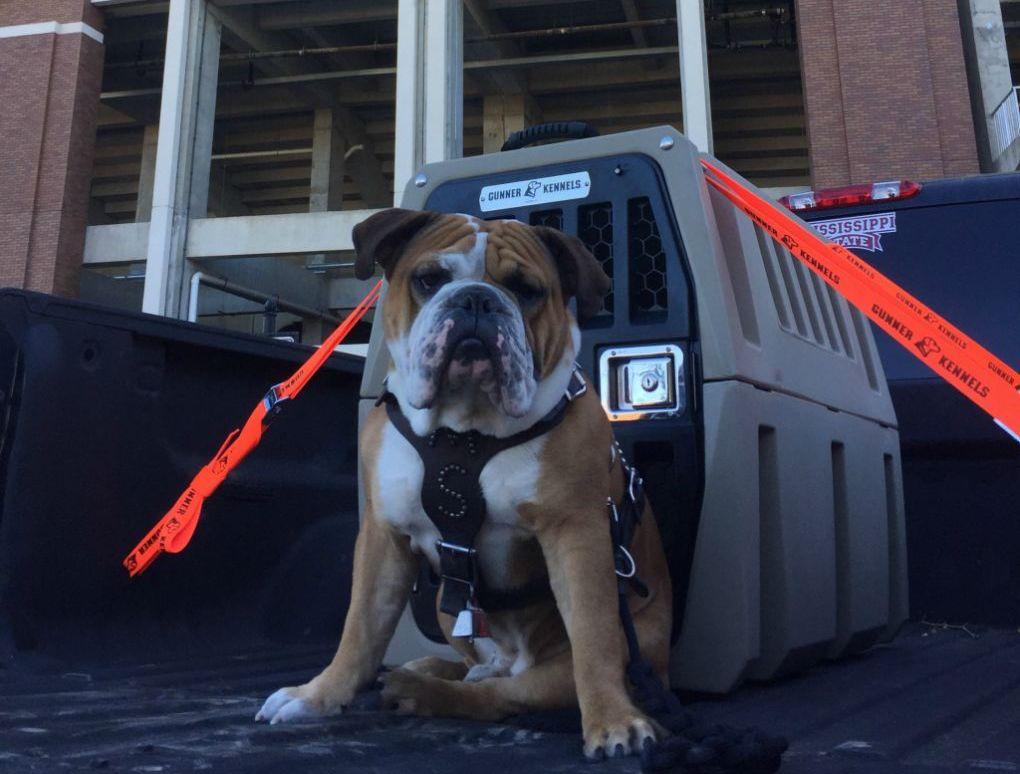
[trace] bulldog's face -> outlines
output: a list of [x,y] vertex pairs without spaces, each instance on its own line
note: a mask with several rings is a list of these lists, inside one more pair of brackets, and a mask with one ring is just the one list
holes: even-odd
[[515,221],[482,221],[471,216],[392,209],[377,213],[354,228],[358,278],[371,277],[376,263],[383,266],[389,285],[381,310],[385,335],[405,400],[414,408],[423,409],[482,398],[494,409],[512,418],[527,415],[540,382],[556,369],[566,355],[573,357],[572,332],[575,324],[567,302],[576,296],[579,316],[594,314],[611,283],[581,241],[549,228],[528,226]]

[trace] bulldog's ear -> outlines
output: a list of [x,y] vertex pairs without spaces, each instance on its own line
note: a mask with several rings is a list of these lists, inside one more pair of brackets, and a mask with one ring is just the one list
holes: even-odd
[[583,321],[599,313],[603,299],[611,289],[611,281],[593,255],[578,238],[555,229],[542,226],[533,226],[533,230],[550,251],[559,273],[562,290],[566,298],[577,297],[578,321]]
[[353,241],[356,252],[355,275],[358,279],[369,279],[374,273],[374,265],[379,264],[383,269],[388,280],[391,276],[395,265],[407,243],[424,227],[439,217],[438,213],[397,208],[389,208],[376,213],[355,226],[353,230]]

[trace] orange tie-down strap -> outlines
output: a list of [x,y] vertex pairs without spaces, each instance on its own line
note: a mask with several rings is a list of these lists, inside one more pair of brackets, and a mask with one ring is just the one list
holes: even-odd
[[1020,374],[853,253],[840,245],[827,241],[781,207],[754,193],[710,161],[703,159],[707,183],[727,198],[824,281],[843,296],[883,330],[952,386],[985,411],[1005,430],[1020,443]]
[[354,327],[377,301],[381,293],[382,281],[380,279],[338,327],[287,380],[271,387],[249,416],[243,427],[230,433],[212,460],[202,468],[173,506],[124,560],[123,564],[132,577],[141,573],[164,551],[177,554],[186,547],[196,528],[204,500],[212,494],[226,478],[259,443],[264,432],[280,410],[284,402],[295,398]]

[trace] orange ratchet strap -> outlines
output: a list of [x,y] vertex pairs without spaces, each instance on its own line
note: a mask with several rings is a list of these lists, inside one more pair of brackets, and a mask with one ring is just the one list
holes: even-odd
[[847,249],[824,239],[785,210],[751,191],[713,163],[703,159],[707,183],[721,193],[830,286],[866,315],[878,326],[957,390],[985,411],[1005,430],[1020,443],[1020,374]]
[[337,328],[287,380],[271,387],[252,412],[243,427],[230,433],[212,460],[202,468],[173,506],[124,560],[123,564],[132,578],[144,571],[162,552],[179,553],[188,545],[197,525],[204,500],[212,494],[226,478],[259,443],[263,433],[281,409],[284,402],[295,398],[359,321],[377,301],[381,292],[382,280],[379,280],[362,300]]

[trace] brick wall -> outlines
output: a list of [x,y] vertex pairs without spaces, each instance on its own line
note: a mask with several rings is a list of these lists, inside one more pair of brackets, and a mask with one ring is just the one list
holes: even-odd
[[[87,216],[88,197],[103,65],[103,45],[87,35],[46,33],[0,38],[0,175],[0,287],[13,286],[77,296]],[[0,5],[0,28],[42,22],[83,22],[101,30],[101,16],[86,0],[1,0]]]
[[956,0],[897,0],[893,3],[877,3],[872,0],[796,0],[797,20],[813,180],[816,188],[895,178],[924,179],[977,173],[979,168]]

